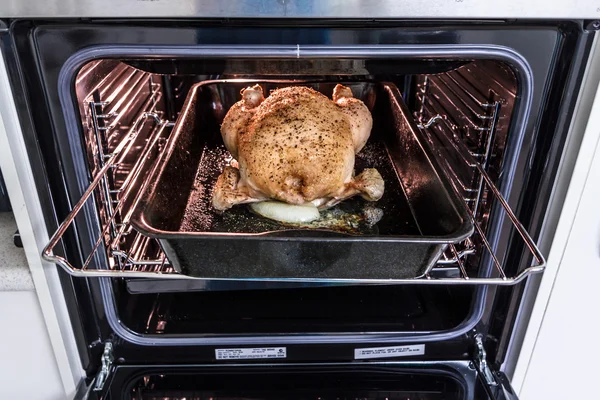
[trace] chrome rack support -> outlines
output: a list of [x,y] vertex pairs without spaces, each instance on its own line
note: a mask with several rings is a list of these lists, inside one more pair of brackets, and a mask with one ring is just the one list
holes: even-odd
[[93,391],[97,392],[102,391],[110,373],[114,359],[113,352],[113,345],[111,341],[106,341],[104,346],[104,350],[101,359],[101,367],[94,380]]
[[441,115],[437,114],[429,119],[425,124],[418,124],[418,127],[422,129],[424,128],[428,128],[434,124],[439,120],[443,119],[443,117]]
[[[95,176],[90,185],[51,238],[48,244],[44,249],[42,253],[42,259],[59,265],[69,273],[75,276],[111,276],[120,271],[105,269],[101,270],[99,269],[89,270],[87,268],[91,261],[95,252],[103,242],[103,238],[114,221],[116,212],[119,211],[119,205],[122,204],[123,198],[114,209],[115,213],[109,216],[107,223],[96,242],[91,254],[87,258],[84,263],[82,268],[76,268],[66,259],[53,253],[54,249],[85,204],[94,192],[104,180],[108,171],[118,164],[122,151],[128,147],[135,139],[139,131],[131,130],[115,149],[102,167]],[[158,119],[160,128],[173,125],[168,121]],[[151,118],[156,120],[157,116],[152,113],[143,113],[140,119],[145,118]],[[163,131],[159,128],[158,133]],[[152,275],[156,276],[156,272]]]
[[482,334],[477,334],[475,337],[475,346],[474,363],[476,368],[478,372],[483,378],[488,385],[493,386],[497,386],[498,384],[488,364],[486,359],[487,355],[483,344]]
[[[453,135],[443,139],[456,152],[467,166],[474,169],[479,174],[475,202],[472,208],[466,205],[475,227],[476,232],[491,257],[496,270],[499,276],[498,280],[510,284],[517,283],[530,275],[544,270],[546,262],[538,247],[518,219],[486,171],[486,167],[491,152],[495,125],[496,126],[500,102],[495,102],[491,104],[486,104],[493,112],[487,119],[491,122],[488,136],[485,142],[485,148],[483,154],[473,154],[460,139]],[[537,263],[523,270],[514,278],[507,277],[502,266],[478,221],[477,216],[485,185],[487,186],[492,194],[499,202],[509,218],[513,226],[521,237],[534,257]],[[481,282],[481,278],[472,278],[468,276],[463,258],[474,251],[464,252],[457,251],[455,244],[449,246],[450,256],[443,257],[437,264],[441,266],[454,265],[458,266],[460,276],[466,281],[473,283]],[[428,122],[417,124],[418,128],[430,136],[429,129],[438,124],[446,125],[448,121],[439,113],[429,118]],[[460,194],[459,187],[464,189],[465,185],[452,170],[449,166],[445,165],[447,175],[455,185],[454,189]],[[418,115],[418,120],[422,120],[423,115]]]
[[[478,198],[480,200],[484,185],[488,187],[491,193],[499,202],[514,227],[521,237],[532,254],[537,263],[521,271],[516,277],[510,278],[506,277],[504,270],[498,259],[494,253],[491,245],[485,236],[482,228],[477,220],[477,203],[473,209],[467,207],[475,227],[476,232],[481,239],[485,248],[491,256],[495,267],[500,277],[499,279],[503,282],[517,283],[532,274],[540,272],[545,269],[546,262],[544,257],[535,243],[518,219],[503,196],[497,188],[485,169],[474,157],[470,152],[464,151],[465,145],[459,141],[447,137],[446,140],[450,146],[455,149],[457,153],[466,165],[475,169],[479,173]],[[451,245],[451,250],[454,256],[447,260],[443,260],[441,264],[451,264],[453,260],[458,264],[461,271],[461,275],[464,279],[473,283],[482,279],[468,277],[461,261],[461,254]],[[424,125],[420,128],[427,133],[425,125],[432,126],[438,121],[445,121],[443,117],[437,118],[435,116],[430,119],[433,123]],[[491,148],[489,144],[486,147]]]

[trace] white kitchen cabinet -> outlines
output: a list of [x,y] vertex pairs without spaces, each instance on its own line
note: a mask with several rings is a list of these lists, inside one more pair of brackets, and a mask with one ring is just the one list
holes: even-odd
[[521,399],[588,399],[597,389],[597,361],[600,356],[600,348],[595,343],[595,336],[600,330],[599,308],[600,302],[600,146],[596,144],[592,166],[587,176],[584,190],[577,207],[576,215],[571,227],[563,254],[550,254],[549,263],[558,263],[558,269],[549,300],[545,309],[541,326],[536,340],[520,394]]

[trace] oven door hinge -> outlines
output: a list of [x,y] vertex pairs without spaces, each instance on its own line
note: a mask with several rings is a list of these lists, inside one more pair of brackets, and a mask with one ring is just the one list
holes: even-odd
[[110,341],[106,341],[104,344],[104,348],[103,353],[101,357],[101,365],[100,369],[96,375],[93,385],[93,391],[97,392],[102,391],[111,371],[114,358],[113,353],[113,343]]
[[474,364],[478,372],[484,380],[489,386],[497,386],[498,384],[487,362],[486,357],[486,353],[485,349],[483,345],[483,338],[482,334],[478,334],[474,336],[475,341]]

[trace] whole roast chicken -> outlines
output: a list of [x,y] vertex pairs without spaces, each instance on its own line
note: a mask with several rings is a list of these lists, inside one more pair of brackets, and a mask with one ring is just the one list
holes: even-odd
[[357,194],[370,201],[376,201],[382,197],[384,190],[384,181],[376,169],[366,169],[354,177],[355,154],[363,148],[370,134],[372,126],[372,116],[363,102],[353,97],[350,88],[338,84],[333,91],[333,101],[324,95],[308,87],[288,87],[275,90],[265,99],[261,85],[256,85],[242,90],[242,100],[232,106],[225,117],[221,127],[221,133],[226,147],[237,161],[226,167],[218,179],[213,193],[212,202],[215,209],[226,210],[237,204],[276,200],[295,205],[313,205],[321,209],[329,207]]

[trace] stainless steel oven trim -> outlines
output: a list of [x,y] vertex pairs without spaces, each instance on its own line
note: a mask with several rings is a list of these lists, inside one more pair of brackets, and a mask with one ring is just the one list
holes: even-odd
[[[568,197],[577,199],[582,190],[583,180],[575,189],[572,177],[578,163],[585,164],[580,158],[580,148],[595,148],[589,142],[584,143],[586,131],[590,129],[587,122],[594,109],[598,108],[596,94],[600,78],[600,38],[596,35],[594,39],[581,83],[581,88],[572,118],[552,193],[540,235],[540,249],[549,257],[551,250],[558,253],[566,244],[565,232],[570,229],[577,207],[567,207],[570,203]],[[511,335],[506,359],[500,369],[510,377],[516,391],[520,391],[527,368],[550,294],[558,270],[550,264],[546,273],[527,281],[522,299]],[[567,222],[562,230],[558,218],[564,218]],[[592,150],[585,162],[591,162]],[[541,287],[542,279],[545,284]],[[563,216],[567,213],[568,217]]]
[[582,0],[575,2],[556,1],[549,3],[544,0],[506,0],[494,3],[492,7],[488,0],[433,0],[426,2],[406,0],[372,0],[367,2],[358,0],[289,0],[285,1],[271,0],[258,2],[247,0],[214,1],[210,0],[107,0],[103,1],[87,0],[70,1],[58,0],[30,0],[28,1],[5,1],[0,4],[0,17],[17,18],[85,17],[108,18],[168,18],[177,17],[218,18],[362,18],[428,18],[461,19],[505,19],[509,18],[552,19],[598,18],[600,14],[597,1],[589,0]]
[[[505,197],[510,191],[514,175],[514,169],[518,155],[516,151],[522,143],[532,102],[533,88],[533,73],[527,61],[516,51],[508,47],[493,45],[379,45],[353,46],[145,46],[106,45],[83,49],[69,58],[62,68],[59,77],[59,96],[64,112],[65,122],[79,182],[79,195],[84,192],[89,183],[89,176],[87,172],[87,162],[81,149],[81,136],[79,132],[77,110],[73,107],[72,84],[78,71],[86,62],[100,58],[135,58],[150,56],[154,58],[176,57],[251,57],[255,58],[276,57],[304,58],[339,57],[419,58],[423,57],[449,59],[471,58],[476,59],[493,59],[506,62],[513,67],[521,86],[521,98],[516,105],[511,132],[507,146],[506,172],[500,190]],[[197,345],[263,344],[384,343],[428,342],[446,340],[462,335],[474,327],[483,314],[486,286],[477,287],[470,317],[453,330],[437,332],[367,332],[359,334],[329,333],[309,333],[294,335],[282,334],[260,335],[200,335],[193,337],[170,337],[138,334],[122,324],[119,318],[111,282],[109,278],[99,278],[107,319],[114,332],[122,338],[134,344],[147,346],[164,345],[192,346]],[[93,226],[101,229],[92,203],[86,209],[86,220]],[[107,265],[106,257],[98,255],[96,262]],[[498,232],[492,232],[492,238],[498,238]],[[484,267],[493,268],[491,262]],[[500,231],[500,223],[495,231]],[[492,246],[496,247],[493,239]]]

